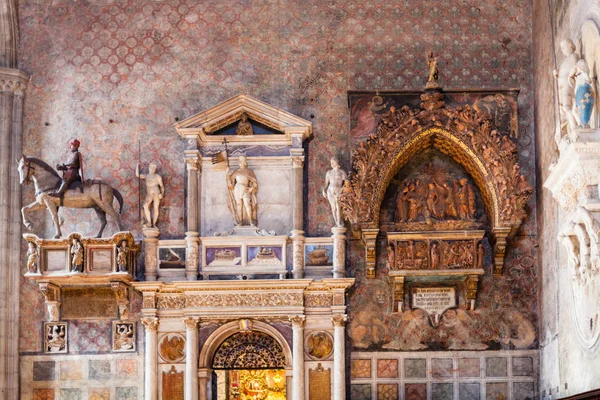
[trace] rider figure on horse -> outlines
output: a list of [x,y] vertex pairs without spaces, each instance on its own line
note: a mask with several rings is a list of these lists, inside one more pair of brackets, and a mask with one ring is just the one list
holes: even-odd
[[[79,151],[80,141],[76,139],[72,139],[70,142],[70,149],[72,153],[68,161],[65,163],[57,165],[56,169],[63,172],[62,181],[60,187],[54,192],[49,195],[54,197],[62,197],[67,189],[69,188],[70,184],[76,181],[80,181],[83,188],[83,172],[82,157]],[[81,176],[79,173],[81,168]]]

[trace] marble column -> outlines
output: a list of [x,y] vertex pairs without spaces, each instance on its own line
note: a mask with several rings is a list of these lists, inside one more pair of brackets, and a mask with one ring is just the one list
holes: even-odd
[[23,116],[24,97],[29,78],[26,74],[16,69],[8,68],[0,68],[0,231],[0,265],[4,266],[0,270],[0,340],[0,399],[9,398],[17,398],[19,378],[18,374],[19,362],[19,296],[21,261],[21,246],[22,242],[21,231],[21,187],[15,161],[22,156]]
[[346,227],[332,227],[331,229],[333,241],[333,278],[346,278],[345,265],[346,241]]
[[[186,269],[185,274],[187,280],[193,281],[198,279],[199,267],[199,246],[200,242],[199,238],[200,222],[200,188],[201,166],[198,158],[199,154],[194,150],[187,149],[185,159],[187,170],[187,198],[186,202],[187,218],[186,247]],[[192,139],[190,143],[194,146],[198,144]]]
[[158,238],[161,232],[156,228],[143,228],[142,230],[144,238],[143,239],[145,259],[145,270],[144,274],[146,281],[156,281],[158,276]]
[[331,319],[334,327],[334,349],[333,372],[333,400],[346,400],[345,358],[345,323],[347,319],[347,315],[336,315]]
[[184,322],[186,327],[186,355],[185,378],[185,400],[198,400],[198,328],[199,318],[185,318]]
[[294,279],[300,279],[304,277],[304,245],[303,216],[303,179],[304,153],[303,149],[291,149],[292,163],[293,197],[293,229],[291,235],[293,250],[293,264],[292,275]]
[[159,323],[158,318],[152,317],[144,318],[141,321],[145,328],[145,345],[144,368],[144,400],[156,400],[158,392],[158,375],[157,346],[157,334]]
[[305,400],[305,378],[304,355],[304,328],[305,316],[301,315],[289,317],[292,323],[293,333],[293,347],[292,354],[293,374],[292,389],[292,400]]

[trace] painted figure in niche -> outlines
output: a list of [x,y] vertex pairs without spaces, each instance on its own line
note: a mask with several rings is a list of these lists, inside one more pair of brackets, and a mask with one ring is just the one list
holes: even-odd
[[[144,225],[145,228],[156,227],[158,219],[160,203],[164,196],[165,192],[162,177],[156,173],[157,167],[156,163],[149,163],[149,173],[145,175],[140,174],[140,165],[136,165],[136,177],[146,181],[146,197],[143,203],[143,208],[145,220]],[[153,213],[152,218],[150,208],[151,204],[153,207]]]
[[382,343],[388,331],[388,327],[385,321],[388,298],[389,296],[387,292],[389,289],[385,283],[381,282],[374,282],[366,289],[366,296],[360,299],[363,301],[357,305],[356,310],[353,314],[349,326],[349,335],[355,348],[368,348],[370,345]]
[[128,250],[127,242],[126,240],[122,240],[120,246],[117,246],[117,271],[120,272],[127,272],[127,257],[129,249]]
[[579,126],[586,128],[589,128],[591,116],[594,106],[594,92],[591,79],[589,75],[589,69],[585,59],[580,59],[572,69],[569,75],[569,84],[574,87],[575,97],[575,110],[577,118],[579,121]]
[[325,185],[322,191],[323,196],[327,198],[329,202],[336,227],[343,227],[343,221],[342,212],[339,201],[340,196],[344,183],[347,179],[347,175],[345,171],[341,169],[338,159],[336,157],[332,157],[330,161],[331,169],[326,173],[325,180]]
[[461,309],[453,309],[447,311],[442,318],[442,323],[445,328],[449,329],[449,336],[447,340],[447,350],[485,350],[489,346],[482,342],[474,330],[472,324],[472,318],[467,312]]
[[372,133],[373,133],[380,119],[380,112],[386,108],[389,103],[385,103],[382,97],[378,95],[372,97],[369,101],[364,97],[357,100],[357,101],[352,108],[351,115],[357,115],[357,124],[350,132],[350,136],[354,138],[359,138],[367,136]]
[[425,312],[419,309],[415,309],[399,313],[394,313],[392,317],[391,325],[394,331],[390,341],[382,346],[383,349],[400,350],[410,351],[427,349],[429,347],[422,342],[431,334],[432,330],[429,324],[428,318]]
[[[57,164],[56,169],[63,172],[62,181],[59,188],[54,192],[48,194],[53,197],[62,197],[71,184],[76,181],[83,182],[82,175],[83,177],[83,170],[82,157],[79,151],[80,141],[76,139],[73,139],[69,142],[71,154],[67,162],[62,164]],[[79,174],[81,169],[81,175]]]
[[247,225],[257,227],[257,211],[258,205],[257,201],[258,183],[255,173],[248,168],[246,156],[240,156],[238,160],[238,169],[232,172],[228,166],[226,170],[226,178],[229,196],[228,199],[228,208],[233,217],[236,226]]
[[27,261],[27,272],[30,273],[36,273],[38,269],[38,263],[39,253],[35,244],[31,242],[28,242]]
[[83,247],[81,243],[77,238],[73,238],[71,247],[70,251],[71,259],[71,272],[79,273],[83,271]]
[[248,117],[246,113],[242,114],[241,119],[236,128],[236,135],[241,136],[249,136],[253,135],[253,129],[251,124],[248,120]]
[[575,53],[576,47],[571,39],[566,39],[561,42],[560,46],[563,53],[566,57],[559,67],[559,69],[554,71],[554,75],[558,83],[560,109],[562,113],[570,132],[577,126],[573,111],[574,95],[573,90],[569,82],[571,72],[579,60],[579,56]]

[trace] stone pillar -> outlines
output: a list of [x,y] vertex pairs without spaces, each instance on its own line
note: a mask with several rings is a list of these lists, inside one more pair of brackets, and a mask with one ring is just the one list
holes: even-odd
[[334,327],[334,345],[333,376],[333,400],[346,400],[345,369],[345,323],[347,319],[347,315],[336,315],[331,319]]
[[144,370],[144,400],[156,400],[158,392],[157,377],[158,372],[157,351],[157,332],[159,324],[158,318],[152,317],[144,318],[141,321],[145,328],[145,347]]
[[185,318],[184,322],[186,326],[186,355],[185,378],[185,400],[198,400],[198,328],[199,318]]
[[161,232],[156,228],[143,228],[142,230],[144,238],[143,241],[144,245],[145,263],[145,271],[144,273],[146,281],[156,281],[158,276],[158,238]]
[[346,241],[346,227],[331,227],[333,242],[333,278],[345,278],[345,263]]
[[305,400],[305,378],[304,355],[304,328],[305,316],[301,315],[289,317],[292,323],[293,333],[293,348],[292,352],[293,364],[292,398],[294,400]]
[[201,166],[199,159],[199,154],[194,146],[197,146],[195,139],[188,139],[189,148],[186,152],[186,156],[185,160],[187,169],[187,197],[186,202],[187,218],[186,247],[186,269],[185,274],[187,280],[193,281],[198,279],[199,267],[199,250],[200,210],[200,188]]
[[[29,78],[26,74],[16,69],[8,68],[0,68],[0,227],[0,263],[3,267],[0,271],[0,337],[0,398],[17,398],[19,378],[18,374],[19,322],[19,295],[21,264],[20,260],[22,239],[21,234],[21,187],[15,161],[22,156],[23,112],[24,97]],[[13,4],[8,4],[9,10]]]
[[199,233],[194,231],[188,231],[185,238],[186,244],[186,270],[185,272],[187,280],[193,281],[198,279],[199,267]]
[[212,370],[208,368],[203,368],[198,371],[198,376],[199,400],[208,400],[208,383],[210,382],[210,378],[212,373]]
[[294,279],[300,279],[304,277],[304,235],[303,226],[303,178],[304,156],[304,150],[300,148],[289,150],[292,157],[293,204],[293,229],[291,235],[293,249],[292,254],[293,265],[292,274]]

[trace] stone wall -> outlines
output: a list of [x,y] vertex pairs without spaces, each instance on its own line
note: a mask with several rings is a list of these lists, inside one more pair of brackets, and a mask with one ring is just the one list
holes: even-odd
[[597,388],[600,381],[600,372],[597,367],[600,360],[600,354],[592,352],[580,344],[575,331],[570,281],[566,252],[557,239],[559,232],[565,225],[568,215],[561,209],[549,190],[542,187],[543,182],[549,177],[551,164],[558,160],[558,149],[554,139],[557,123],[558,102],[555,82],[552,73],[564,58],[559,47],[562,40],[570,37],[580,48],[581,26],[585,20],[594,20],[596,3],[592,1],[567,2],[563,1],[533,1],[534,63],[535,90],[534,101],[536,105],[535,122],[538,186],[537,210],[538,220],[540,267],[540,346],[542,350],[540,354],[540,392],[544,398],[557,398]]

